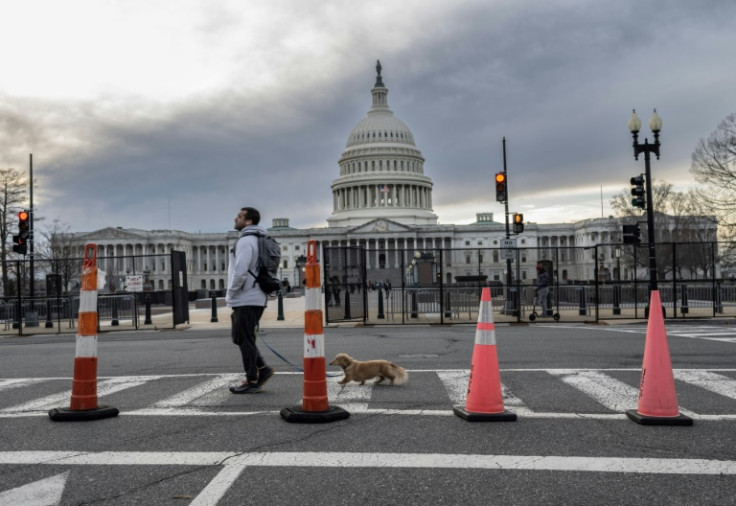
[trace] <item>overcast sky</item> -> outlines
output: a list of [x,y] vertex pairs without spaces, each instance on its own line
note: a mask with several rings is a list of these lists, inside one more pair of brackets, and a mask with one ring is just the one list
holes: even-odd
[[425,174],[434,180],[433,205],[441,223],[473,223],[477,212],[493,211],[496,221],[503,221],[503,205],[496,203],[491,177],[503,167],[502,138],[506,137],[511,211],[524,212],[527,222],[565,222],[611,214],[609,199],[628,186],[629,177],[644,171],[643,157],[634,162],[627,122],[634,107],[644,124],[639,138],[652,137],[647,125],[654,106],[663,120],[661,160],[652,161],[653,176],[683,189],[695,183],[689,172],[691,154],[699,139],[707,137],[728,114],[736,111],[736,3],[732,0],[669,1],[461,0],[372,0],[368,2],[289,0],[65,0],[0,0],[0,166],[28,171],[28,154],[33,153],[36,215],[63,221],[74,231],[91,231],[108,226],[205,232],[230,231],[236,211],[245,204],[260,208],[266,227],[273,218],[287,217],[292,227],[324,226],[332,211],[331,182],[339,176],[338,161],[351,130],[370,110],[376,59],[381,60],[390,109],[409,126],[425,159]]

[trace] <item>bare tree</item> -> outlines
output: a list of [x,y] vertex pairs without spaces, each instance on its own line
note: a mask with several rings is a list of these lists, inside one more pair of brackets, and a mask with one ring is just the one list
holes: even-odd
[[699,183],[706,185],[705,189],[698,191],[698,196],[704,206],[713,214],[717,215],[720,219],[723,236],[728,239],[732,240],[736,234],[736,113],[732,113],[723,120],[707,139],[701,139],[692,154],[690,171]]
[[[691,276],[695,273],[712,274],[714,265],[713,256],[710,252],[716,239],[716,220],[714,216],[709,216],[696,191],[674,192],[672,184],[662,181],[652,183],[652,191],[654,203],[654,218],[655,240],[658,245],[656,252],[658,260],[658,278],[663,279],[676,268],[680,279],[686,271]],[[613,196],[610,203],[616,214],[626,223],[640,223],[643,239],[648,236],[646,219],[641,210],[631,204],[630,188]],[[640,255],[637,262],[639,268],[646,267],[649,258],[645,255]],[[676,248],[669,244],[661,243],[690,243]]]
[[9,259],[8,236],[12,234],[12,229],[17,217],[17,213],[27,201],[28,177],[20,171],[12,168],[0,169],[0,262],[2,269],[2,282],[3,294],[7,296],[14,293],[15,284],[11,284],[9,276]]
[[719,252],[721,261],[732,265],[736,264],[736,113],[732,113],[723,120],[707,139],[701,139],[692,154],[690,171],[699,183],[706,186],[696,192],[702,205],[712,214],[718,217],[720,226],[719,234],[724,242]]
[[64,293],[68,290],[70,282],[78,277],[81,271],[80,262],[80,242],[70,231],[68,224],[62,222],[57,218],[41,230],[40,235],[43,240],[35,243],[36,257],[44,262],[47,273],[59,275]]

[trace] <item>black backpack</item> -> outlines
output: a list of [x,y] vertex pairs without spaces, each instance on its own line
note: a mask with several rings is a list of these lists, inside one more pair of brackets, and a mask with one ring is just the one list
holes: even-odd
[[281,259],[281,248],[278,242],[269,235],[261,235],[256,232],[246,233],[243,235],[257,235],[258,239],[258,261],[256,267],[257,275],[249,270],[250,274],[254,276],[255,280],[263,292],[269,295],[280,290],[282,285],[277,275]]

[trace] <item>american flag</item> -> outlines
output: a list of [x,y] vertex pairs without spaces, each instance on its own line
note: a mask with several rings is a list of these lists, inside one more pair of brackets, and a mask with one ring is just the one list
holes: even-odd
[[380,185],[379,188],[381,193],[386,194],[390,192],[390,190],[388,186],[386,185]]

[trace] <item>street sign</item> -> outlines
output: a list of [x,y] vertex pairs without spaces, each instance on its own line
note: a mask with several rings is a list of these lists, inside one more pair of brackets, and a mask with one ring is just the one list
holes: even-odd
[[507,249],[516,249],[517,247],[517,239],[515,238],[509,238],[507,239],[502,239],[501,244],[502,248]]
[[126,275],[126,291],[131,292],[143,292],[143,275]]
[[504,260],[514,260],[516,255],[515,252],[517,245],[517,240],[514,238],[507,239],[502,239],[501,243],[502,247],[501,255]]

